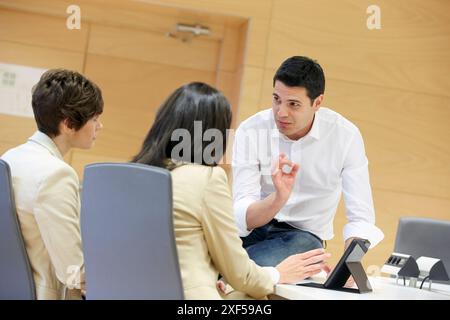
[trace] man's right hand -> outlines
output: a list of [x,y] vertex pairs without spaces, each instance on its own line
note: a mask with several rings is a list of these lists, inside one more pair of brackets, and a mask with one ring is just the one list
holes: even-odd
[[[299,169],[299,165],[294,163],[288,159],[281,153],[272,174],[272,180],[276,191],[274,192],[262,200],[256,201],[247,208],[246,217],[247,229],[250,230],[257,228],[266,224],[271,221],[274,217],[283,207],[289,198],[295,182],[296,175]],[[290,172],[287,173],[283,171],[283,166],[290,167]]]
[[[284,204],[288,199],[292,191],[295,181],[296,176],[299,169],[299,165],[294,163],[287,158],[285,154],[281,153],[275,167],[272,173],[272,179],[275,189],[275,196],[276,200]],[[283,171],[283,167],[286,168],[290,168],[290,172],[287,173]]]
[[298,282],[321,272],[326,266],[326,260],[330,258],[331,254],[325,252],[323,248],[319,248],[300,254],[291,255],[284,260],[279,264],[276,267],[280,274],[279,283],[283,283],[294,284]]

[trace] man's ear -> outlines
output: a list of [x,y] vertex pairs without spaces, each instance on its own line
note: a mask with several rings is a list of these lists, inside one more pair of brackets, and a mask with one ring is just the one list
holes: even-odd
[[317,97],[316,98],[313,103],[313,104],[312,108],[313,106],[314,111],[317,111],[320,107],[324,97],[324,95],[322,94]]

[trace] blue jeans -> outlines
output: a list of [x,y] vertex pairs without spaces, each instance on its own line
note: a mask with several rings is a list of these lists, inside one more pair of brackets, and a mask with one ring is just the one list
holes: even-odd
[[241,238],[243,242],[243,246],[246,250],[250,258],[256,262],[259,266],[276,266],[284,259],[293,254],[302,253],[313,249],[322,248],[323,244],[321,239],[309,232],[297,229],[285,223],[277,221],[274,219],[266,225],[255,229],[246,237]]

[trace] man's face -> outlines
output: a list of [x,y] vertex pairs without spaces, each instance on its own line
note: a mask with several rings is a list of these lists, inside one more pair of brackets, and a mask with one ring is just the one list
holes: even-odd
[[311,127],[314,117],[315,112],[319,109],[320,104],[323,98],[322,94],[313,101],[307,96],[307,90],[303,87],[290,87],[277,80],[274,86],[272,107],[275,121],[278,129],[284,135],[293,140],[296,140],[302,137],[308,133]]

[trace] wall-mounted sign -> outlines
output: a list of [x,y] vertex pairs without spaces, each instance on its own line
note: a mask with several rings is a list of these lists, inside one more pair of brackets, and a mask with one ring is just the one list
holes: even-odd
[[31,104],[32,88],[39,80],[41,76],[46,70],[46,69],[37,68],[17,65],[0,63],[0,113],[11,115],[27,117],[33,117],[33,113]]

